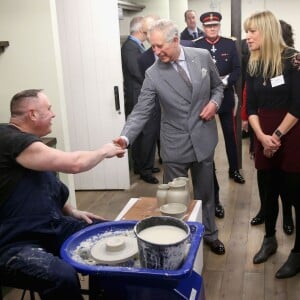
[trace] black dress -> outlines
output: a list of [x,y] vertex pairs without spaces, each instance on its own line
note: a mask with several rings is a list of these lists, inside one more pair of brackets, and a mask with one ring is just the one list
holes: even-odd
[[[289,48],[283,52],[282,57],[284,63],[283,78],[283,83],[278,85],[273,83],[273,79],[265,79],[261,76],[250,76],[247,74],[246,82],[247,86],[247,112],[248,116],[253,115],[258,115],[261,127],[264,133],[272,135],[288,112],[297,118],[300,118],[300,73],[292,64],[292,57],[296,50]],[[281,142],[281,146],[274,156],[270,158],[265,157],[263,153],[263,145],[255,138],[255,165],[258,170],[262,170],[279,169],[288,172],[300,172],[300,126],[299,121],[287,134],[282,137]]]

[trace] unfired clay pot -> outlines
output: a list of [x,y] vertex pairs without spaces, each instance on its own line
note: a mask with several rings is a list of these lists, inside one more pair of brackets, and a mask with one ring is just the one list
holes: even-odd
[[187,207],[189,203],[189,194],[186,188],[187,183],[186,182],[185,180],[176,180],[168,183],[169,187],[167,198],[167,203],[181,203],[186,205]]
[[157,206],[158,208],[165,204],[166,204],[167,196],[169,188],[169,185],[167,184],[160,184],[158,187],[156,195],[157,201]]

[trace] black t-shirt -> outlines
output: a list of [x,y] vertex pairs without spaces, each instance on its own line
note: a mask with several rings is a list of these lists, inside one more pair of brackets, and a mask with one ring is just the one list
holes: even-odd
[[41,141],[40,138],[32,134],[22,132],[14,126],[10,125],[0,125],[0,207],[8,197],[14,188],[22,178],[24,173],[26,169],[22,166],[16,161],[16,157],[25,149],[34,142]]

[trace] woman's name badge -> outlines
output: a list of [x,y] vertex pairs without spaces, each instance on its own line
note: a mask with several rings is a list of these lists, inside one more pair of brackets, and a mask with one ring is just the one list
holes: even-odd
[[277,76],[273,78],[271,78],[271,86],[274,87],[281,85],[282,85],[286,82],[284,82],[284,78],[283,75],[278,75],[280,76]]

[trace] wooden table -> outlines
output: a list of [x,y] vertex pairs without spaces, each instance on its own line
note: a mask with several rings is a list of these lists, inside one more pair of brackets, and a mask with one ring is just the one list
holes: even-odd
[[[157,205],[157,199],[154,197],[142,197],[140,198],[131,198],[116,218],[115,220],[141,220],[147,217],[154,216],[162,216]],[[184,221],[196,221],[202,223],[202,200],[192,200],[188,208],[188,211],[184,218]],[[201,242],[195,261],[194,265],[194,269],[198,274],[202,274],[203,262],[203,243]]]

